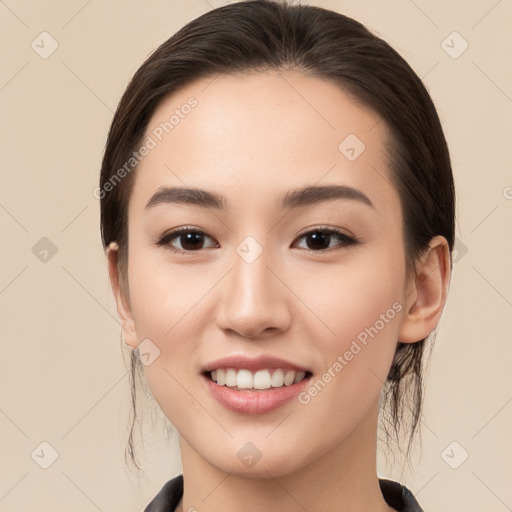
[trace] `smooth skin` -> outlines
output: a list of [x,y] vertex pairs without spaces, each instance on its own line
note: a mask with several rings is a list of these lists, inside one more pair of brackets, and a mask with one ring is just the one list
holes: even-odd
[[[278,510],[282,512],[392,511],[381,495],[376,470],[376,433],[381,392],[398,342],[413,343],[427,336],[436,327],[444,307],[450,276],[450,259],[447,241],[438,235],[416,265],[416,273],[407,275],[399,196],[391,181],[387,158],[385,122],[332,83],[291,71],[212,77],[196,82],[162,101],[147,127],[147,136],[193,96],[199,104],[139,163],[129,204],[128,292],[120,283],[115,243],[107,249],[109,273],[126,344],[134,348],[147,337],[160,349],[160,356],[144,370],[152,395],[179,433],[184,479],[183,511],[193,507],[211,512]],[[349,347],[358,334],[374,324],[396,302],[402,309],[306,406],[294,400],[267,414],[250,416],[225,409],[207,392],[199,372],[206,363],[231,354],[270,354],[309,368],[317,380]],[[279,200],[287,191],[309,185],[342,185],[358,189],[370,199],[374,207],[356,199],[339,198],[289,209],[280,208]],[[224,196],[224,209],[188,204],[160,203],[146,209],[149,199],[161,186],[198,188]],[[193,253],[182,235],[162,246],[155,245],[163,234],[184,225],[207,232]],[[253,263],[247,263],[236,250],[247,236],[253,237],[264,251]],[[365,150],[352,162],[337,147],[351,133],[365,144]],[[317,227],[336,229],[359,242],[351,245],[333,235],[322,246],[304,233],[323,231]],[[248,468],[236,455],[249,441],[262,453],[260,461]]]

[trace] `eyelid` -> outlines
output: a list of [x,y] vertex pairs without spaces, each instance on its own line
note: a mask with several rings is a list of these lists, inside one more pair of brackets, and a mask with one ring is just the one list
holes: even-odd
[[358,237],[351,233],[348,233],[342,229],[338,227],[327,225],[315,225],[307,228],[303,231],[298,234],[297,238],[303,237],[305,235],[315,232],[319,231],[333,233],[338,234],[344,237],[352,239],[355,241],[359,241]]

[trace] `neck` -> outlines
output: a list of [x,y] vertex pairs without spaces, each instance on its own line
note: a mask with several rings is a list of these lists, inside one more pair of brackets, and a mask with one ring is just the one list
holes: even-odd
[[[388,512],[395,511],[385,501],[380,489],[376,469],[376,432],[379,405],[377,401],[362,422],[347,436],[335,446],[331,446],[323,453],[311,457],[313,461],[288,474],[276,476],[280,469],[276,466],[268,467],[256,477],[237,473],[233,470],[226,471],[212,465],[198,454],[181,435],[180,444],[183,469],[184,493],[182,500],[182,510],[206,509],[210,512],[235,512],[242,509],[247,512],[266,510],[279,510],[283,512],[322,512],[327,511],[360,512],[370,510],[377,512]],[[298,455],[289,454],[291,458],[299,459]]]

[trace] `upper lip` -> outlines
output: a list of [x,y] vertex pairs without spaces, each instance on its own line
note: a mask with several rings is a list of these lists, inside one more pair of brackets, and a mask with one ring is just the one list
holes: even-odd
[[261,355],[255,358],[251,358],[241,355],[234,355],[222,358],[209,363],[202,368],[202,373],[209,372],[221,368],[247,369],[253,372],[264,369],[283,369],[308,372],[311,371],[302,366],[290,362],[280,358],[269,355]]

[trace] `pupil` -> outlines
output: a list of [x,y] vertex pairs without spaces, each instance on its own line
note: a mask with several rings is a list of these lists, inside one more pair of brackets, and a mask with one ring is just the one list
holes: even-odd
[[188,233],[190,234],[182,235],[182,239],[185,238],[185,243],[182,243],[182,247],[187,250],[187,244],[189,245],[188,249],[193,250],[194,250],[198,249],[197,245],[199,242],[199,247],[200,249],[202,235],[199,233],[193,233],[195,234]]
[[321,249],[329,248],[330,234],[322,232],[317,232],[309,236],[309,238],[313,241],[313,247],[309,248]]

